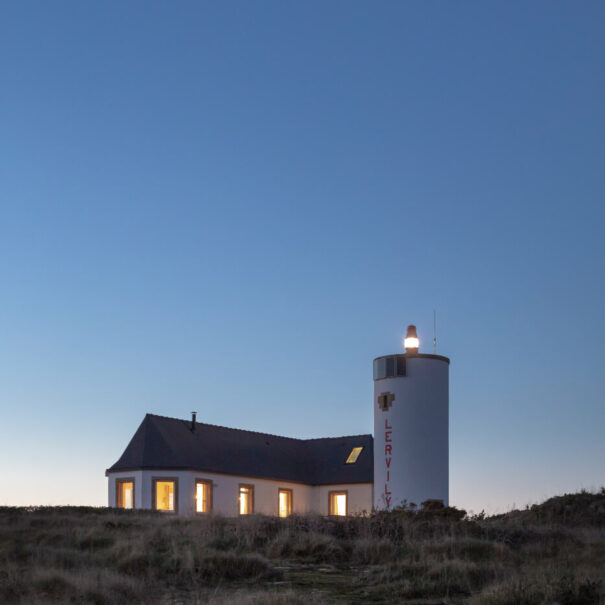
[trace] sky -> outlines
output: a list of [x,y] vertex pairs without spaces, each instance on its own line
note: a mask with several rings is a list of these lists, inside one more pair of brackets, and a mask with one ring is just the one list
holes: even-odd
[[601,2],[352,2],[348,1],[178,2],[36,2],[25,0],[0,6],[0,504],[107,504],[106,469],[116,461],[147,412],[186,419],[196,409],[199,421],[302,438],[368,433],[373,431],[372,358],[401,351],[406,324],[416,323],[423,352],[432,352],[433,308],[437,314],[437,352],[450,357],[450,502],[466,510],[499,512],[537,502],[552,495],[605,485],[605,313],[605,37],[605,5]]

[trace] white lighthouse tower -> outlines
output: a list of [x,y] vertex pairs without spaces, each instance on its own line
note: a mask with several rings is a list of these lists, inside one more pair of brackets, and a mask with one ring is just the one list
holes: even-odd
[[415,326],[409,325],[404,343],[405,354],[396,354],[376,358],[373,363],[374,383],[374,508],[379,509],[390,509],[405,502],[419,505],[426,500],[440,500],[447,506],[449,501],[449,358],[440,355],[419,353],[419,342]]

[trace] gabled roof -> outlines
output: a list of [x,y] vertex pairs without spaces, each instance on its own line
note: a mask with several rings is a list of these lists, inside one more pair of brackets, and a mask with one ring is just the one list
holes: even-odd
[[[373,439],[371,435],[363,435],[303,440],[223,427],[196,422],[192,432],[190,421],[147,414],[121,457],[106,473],[150,469],[192,470],[204,472],[229,474],[248,477],[282,480],[313,485],[373,482]],[[353,447],[364,447],[355,464],[345,463]]]

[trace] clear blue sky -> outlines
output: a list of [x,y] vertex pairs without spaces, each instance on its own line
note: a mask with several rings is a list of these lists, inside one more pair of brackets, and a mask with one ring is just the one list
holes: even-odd
[[147,2],[11,2],[0,7],[0,462],[2,504],[56,503],[105,504],[105,471],[119,456],[146,412],[185,418],[195,408],[201,421],[298,437],[372,432],[372,358],[398,351],[406,323],[416,323],[426,352],[431,350],[433,307],[438,313],[439,352],[451,357],[451,500],[468,510],[501,510],[561,492],[605,485],[605,314],[605,37],[604,2]]

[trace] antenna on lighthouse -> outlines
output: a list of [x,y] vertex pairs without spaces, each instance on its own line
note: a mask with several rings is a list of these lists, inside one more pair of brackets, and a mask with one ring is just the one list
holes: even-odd
[[434,333],[433,342],[434,354],[436,354],[437,348],[436,328],[436,311],[434,308],[433,315],[433,323]]

